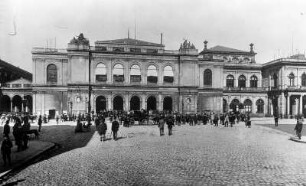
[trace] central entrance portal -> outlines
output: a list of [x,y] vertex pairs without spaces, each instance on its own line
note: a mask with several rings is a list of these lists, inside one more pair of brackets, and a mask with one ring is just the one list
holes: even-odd
[[118,110],[122,111],[123,109],[123,98],[120,96],[116,96],[113,101],[113,108],[114,110]]
[[106,110],[106,98],[103,96],[98,96],[96,99],[96,113],[100,113],[102,111]]

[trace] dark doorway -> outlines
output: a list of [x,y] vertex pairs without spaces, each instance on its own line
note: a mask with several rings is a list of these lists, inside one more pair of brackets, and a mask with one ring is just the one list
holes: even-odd
[[156,110],[156,98],[154,96],[150,96],[147,100],[147,108],[148,112],[150,110]]
[[239,100],[236,99],[232,100],[232,101],[230,105],[230,109],[234,112],[238,112],[239,110],[239,104],[240,104]]
[[120,96],[116,96],[113,101],[113,110],[123,110],[123,98]]
[[10,102],[10,97],[6,95],[3,95],[0,102],[0,108],[1,112],[10,112],[10,108],[11,110],[10,106],[11,102],[10,104],[11,100]]
[[168,96],[164,98],[163,105],[163,110],[166,111],[172,111],[172,98]]
[[21,112],[22,110],[21,111],[22,107],[22,99],[19,95],[15,95],[12,100],[13,104],[13,111],[17,112]]
[[302,107],[304,108],[302,108],[304,119],[306,116],[306,96],[303,96],[303,100],[302,98],[303,102]]
[[224,113],[228,112],[228,107],[227,109],[228,105],[227,102],[224,98],[223,101],[223,111]]
[[49,115],[50,119],[54,119],[55,117],[56,110],[55,109],[51,109],[50,111],[49,109]]
[[100,112],[106,110],[106,98],[103,96],[98,96],[96,99],[96,113],[102,113]]
[[130,110],[140,110],[140,101],[139,97],[135,96],[133,96],[130,101]]

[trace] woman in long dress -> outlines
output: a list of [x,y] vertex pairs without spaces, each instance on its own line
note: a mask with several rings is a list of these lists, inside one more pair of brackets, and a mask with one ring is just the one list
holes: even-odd
[[301,139],[301,134],[303,127],[303,121],[301,117],[302,116],[298,116],[297,121],[297,123],[294,129],[296,132],[297,137],[300,139]]

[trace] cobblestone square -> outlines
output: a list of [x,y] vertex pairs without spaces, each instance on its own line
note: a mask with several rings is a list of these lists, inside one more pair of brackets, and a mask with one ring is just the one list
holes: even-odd
[[[86,146],[69,151],[32,165],[23,170],[4,183],[10,183],[22,180],[18,185],[140,185],[272,185],[306,185],[306,151],[305,144],[297,143],[289,140],[289,135],[261,126],[254,126],[247,128],[241,123],[232,128],[220,126],[204,125],[191,126],[187,125],[175,126],[172,136],[159,136],[158,126],[135,126],[127,128],[121,126],[118,141],[110,140],[101,142],[96,132]],[[109,130],[108,136],[112,135]]]

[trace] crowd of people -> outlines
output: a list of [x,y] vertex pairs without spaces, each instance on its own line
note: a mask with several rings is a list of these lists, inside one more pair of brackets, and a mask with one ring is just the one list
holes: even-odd
[[[137,122],[141,125],[153,124],[158,126],[160,136],[165,135],[165,127],[167,124],[168,132],[168,136],[172,135],[172,129],[174,126],[187,125],[193,126],[200,125],[205,125],[209,124],[217,127],[222,124],[225,127],[233,127],[233,125],[239,123],[240,121],[245,122],[245,127],[251,127],[251,119],[249,114],[235,112],[222,113],[206,112],[194,114],[184,114],[177,112],[171,112],[167,111],[159,112],[148,112],[144,110],[139,111],[132,111],[128,112],[122,111],[104,111],[97,114],[86,114],[70,115],[64,114],[55,117],[56,122],[58,125],[60,118],[62,122],[67,121],[76,121],[77,124],[74,132],[84,132],[84,130],[89,129],[93,122],[102,142],[107,140],[106,134],[107,130],[106,118],[111,122],[111,135],[114,140],[118,140],[118,133],[120,125],[125,127],[129,127],[133,125]],[[11,129],[9,123],[11,122],[15,124],[12,128],[12,132],[18,152],[27,149],[28,147],[29,134],[32,132],[30,122],[37,119],[38,128],[37,133],[41,131],[42,125],[44,123],[48,123],[50,119],[47,115],[39,115],[37,118],[29,115],[11,115],[6,118],[3,130],[3,139],[1,149],[4,164],[11,163],[10,155],[13,144],[10,138]],[[303,121],[301,117],[298,117],[296,126],[295,127],[296,134],[300,140],[301,138],[301,133],[303,126]],[[275,125],[278,126],[278,117],[275,117]]]
[[10,122],[13,122],[14,124],[12,128],[12,132],[15,142],[16,147],[17,145],[17,152],[23,151],[24,150],[28,148],[28,144],[29,136],[28,136],[31,126],[29,120],[30,119],[29,115],[17,116],[19,115],[14,115],[10,117],[7,117],[3,128],[3,139],[1,149],[1,151],[5,167],[8,161],[9,166],[11,163],[11,149],[13,146],[13,144],[10,136],[11,132]]

